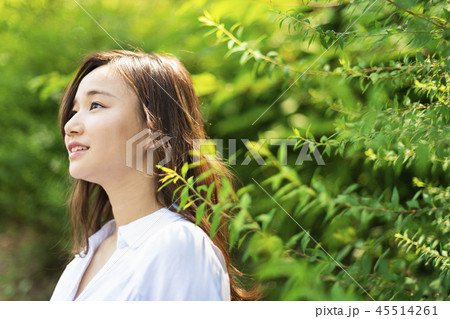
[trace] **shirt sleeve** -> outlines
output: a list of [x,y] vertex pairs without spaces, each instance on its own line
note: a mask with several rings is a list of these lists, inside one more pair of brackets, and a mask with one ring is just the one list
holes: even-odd
[[138,273],[138,295],[140,300],[230,300],[229,277],[225,265],[222,253],[212,242],[208,236],[198,226],[186,221],[168,225],[158,232],[154,240],[145,244],[146,253],[142,261],[142,272]]

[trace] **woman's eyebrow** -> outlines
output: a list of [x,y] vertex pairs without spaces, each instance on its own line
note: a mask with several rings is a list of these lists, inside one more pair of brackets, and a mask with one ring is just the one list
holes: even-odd
[[[95,90],[91,90],[86,93],[86,96],[98,95],[99,94],[108,96],[116,98],[116,96],[110,93],[105,91]],[[77,104],[77,99],[75,98],[73,102],[73,105]]]

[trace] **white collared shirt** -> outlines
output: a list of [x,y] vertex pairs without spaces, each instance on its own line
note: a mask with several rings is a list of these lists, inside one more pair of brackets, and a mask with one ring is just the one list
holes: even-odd
[[[91,280],[75,300],[230,300],[229,278],[221,251],[214,245],[206,233],[196,225],[184,219],[178,214],[166,208],[162,208],[153,213],[118,228],[117,247],[112,256]],[[90,249],[86,255],[82,258],[83,253],[75,255],[74,259],[67,265],[54,290],[51,301],[61,300],[68,301],[74,300],[81,279],[93,256],[95,251],[103,241],[115,231],[115,221],[111,220],[89,238]]]

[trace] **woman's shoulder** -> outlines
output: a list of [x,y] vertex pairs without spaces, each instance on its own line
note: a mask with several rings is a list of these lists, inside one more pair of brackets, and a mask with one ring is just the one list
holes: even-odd
[[154,247],[155,242],[158,242],[160,247],[161,245],[165,250],[170,249],[180,250],[178,249],[192,250],[199,249],[204,250],[207,248],[218,249],[214,244],[208,234],[198,226],[192,222],[184,218],[181,214],[168,210],[163,218],[167,221],[163,226],[154,231],[150,239],[146,244]]
[[137,281],[139,285],[138,291],[143,300],[229,300],[229,277],[223,256],[220,250],[200,227],[183,218],[179,214],[172,212],[165,216],[172,221],[166,224],[155,232],[140,247],[138,266],[136,274]]
[[219,248],[213,242],[207,233],[198,226],[186,219],[180,214],[170,210],[162,210],[158,216],[153,216],[153,221],[151,226],[142,238],[139,248],[142,252],[142,256],[149,262],[156,261],[161,264],[165,259],[169,262],[194,263],[203,262],[217,265],[221,268],[225,268],[225,264],[223,256]]
[[170,233],[175,233],[174,240],[184,240],[189,238],[192,239],[197,239],[205,237],[209,238],[205,232],[198,226],[192,222],[186,219],[179,213],[171,211],[168,211],[166,216],[169,221],[160,231],[160,236],[166,235]]

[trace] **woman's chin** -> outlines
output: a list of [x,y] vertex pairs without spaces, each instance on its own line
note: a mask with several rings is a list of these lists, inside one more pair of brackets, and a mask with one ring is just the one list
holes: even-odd
[[78,169],[74,169],[70,168],[69,171],[71,177],[75,179],[83,180],[88,182],[92,182],[88,175],[84,172],[80,172]]

